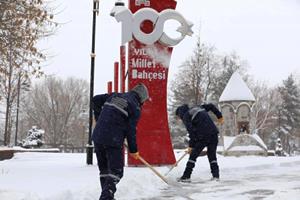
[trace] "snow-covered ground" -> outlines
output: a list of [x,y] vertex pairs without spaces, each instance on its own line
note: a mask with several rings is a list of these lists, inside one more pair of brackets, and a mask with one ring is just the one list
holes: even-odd
[[[147,168],[141,167],[126,167],[123,178],[117,187],[116,199],[121,200],[192,200],[205,200],[209,199],[220,200],[224,200],[228,199],[233,200],[258,200],[262,199],[269,200],[285,199],[294,200],[300,199],[300,157],[257,157],[253,156],[241,157],[225,157],[218,155],[219,163],[221,171],[221,182],[210,182],[210,172],[207,159],[206,157],[199,157],[192,178],[193,183],[176,183],[175,179],[181,175],[187,160],[187,156],[167,177],[170,183],[169,186],[162,181],[151,171]],[[98,180],[98,170],[96,164],[89,166],[85,164],[86,154],[39,153],[18,153],[10,160],[0,161],[0,200],[97,200],[101,191]],[[158,171],[164,174],[168,171],[168,167],[155,167]],[[180,157],[184,153],[181,151],[176,151],[176,158]]]

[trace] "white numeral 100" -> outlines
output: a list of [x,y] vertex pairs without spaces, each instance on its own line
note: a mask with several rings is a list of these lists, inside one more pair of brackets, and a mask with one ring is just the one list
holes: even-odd
[[[181,42],[186,35],[192,36],[193,32],[190,28],[194,25],[189,22],[179,13],[174,10],[170,9],[166,9],[159,13],[155,10],[151,8],[145,8],[138,10],[134,15],[130,10],[124,6],[115,6],[111,12],[111,16],[115,17],[117,21],[122,23],[122,45],[132,40],[133,36],[140,42],[145,44],[150,45],[158,41],[162,44],[168,46],[174,46]],[[164,25],[167,20],[173,20],[177,21],[182,25],[175,30],[182,34],[176,38],[172,38],[164,32]],[[153,32],[149,33],[144,33],[140,28],[142,23],[147,20],[152,22],[154,26]]]

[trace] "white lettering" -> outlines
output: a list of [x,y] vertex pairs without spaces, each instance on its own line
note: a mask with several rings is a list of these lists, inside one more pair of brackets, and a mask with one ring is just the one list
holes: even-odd
[[136,58],[138,59],[132,58],[131,61],[132,67],[135,68],[153,68],[157,67],[155,66],[155,62],[150,61],[144,58]]
[[146,51],[144,50],[146,49],[134,49],[134,54],[137,55],[147,55]]
[[137,78],[137,71],[138,70],[134,69],[132,71],[132,78],[135,79]]
[[149,81],[156,80],[164,80],[166,79],[166,75],[165,71],[161,72],[146,72],[145,70],[139,71],[137,69],[133,69],[132,72],[132,79],[142,79],[144,80],[148,79]]
[[135,5],[137,6],[141,6],[143,4],[145,6],[150,6],[150,1],[148,0],[135,0]]

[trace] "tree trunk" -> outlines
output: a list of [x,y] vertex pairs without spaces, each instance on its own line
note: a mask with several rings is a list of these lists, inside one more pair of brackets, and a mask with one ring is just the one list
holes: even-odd
[[9,123],[11,115],[11,88],[12,88],[11,84],[11,80],[13,71],[12,62],[12,50],[10,45],[9,62],[9,67],[8,82],[8,86],[6,102],[6,112],[5,123],[4,140],[4,145],[6,146],[10,144],[11,131]]

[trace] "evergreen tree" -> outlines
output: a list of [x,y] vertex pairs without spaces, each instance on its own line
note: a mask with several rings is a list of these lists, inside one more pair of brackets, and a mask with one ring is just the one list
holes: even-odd
[[279,121],[280,119],[279,134],[280,138],[284,141],[284,146],[285,150],[289,153],[292,151],[291,147],[294,146],[293,141],[295,135],[297,130],[299,130],[300,122],[300,98],[299,89],[292,74],[287,78],[287,79],[283,81],[283,86],[279,87],[279,91],[282,99],[282,105],[278,109],[280,110]]
[[26,137],[22,142],[22,147],[26,148],[41,147],[44,143],[43,139],[42,138],[45,132],[45,131],[41,129],[37,129],[36,125],[35,127],[34,125],[28,132]]

